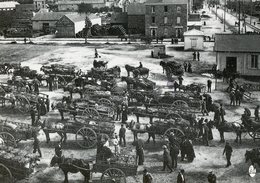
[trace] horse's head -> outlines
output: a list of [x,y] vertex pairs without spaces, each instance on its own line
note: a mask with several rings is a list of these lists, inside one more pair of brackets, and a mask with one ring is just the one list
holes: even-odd
[[54,156],[51,160],[50,165],[52,167],[56,165],[57,163],[58,165],[61,164],[63,162],[64,156],[60,157],[59,157],[55,155]]
[[160,61],[160,66],[164,67],[165,66],[165,62],[164,61]]

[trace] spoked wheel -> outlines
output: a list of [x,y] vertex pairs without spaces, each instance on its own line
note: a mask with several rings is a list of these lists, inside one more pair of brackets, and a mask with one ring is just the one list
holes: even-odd
[[182,118],[179,114],[173,113],[169,113],[171,114],[166,115],[165,119],[175,120],[173,121],[177,122],[179,122],[183,119]]
[[177,100],[172,103],[172,107],[173,107],[184,108],[182,107],[188,108],[189,107],[187,103],[185,101],[181,100]]
[[124,173],[124,171],[123,173],[120,169],[114,168],[109,168],[105,170],[102,174],[101,179],[101,183],[126,183],[126,177]]
[[11,183],[14,181],[12,181],[13,179],[11,171],[4,165],[0,163],[0,178],[1,182],[6,183]]
[[76,140],[79,146],[83,148],[91,148],[95,146],[97,142],[97,136],[94,130],[91,129],[87,127],[83,127],[79,129],[76,133]]
[[113,107],[113,103],[108,99],[104,98],[102,98],[98,100],[98,104],[101,105],[106,106]]
[[7,146],[17,147],[17,144],[15,139],[13,135],[7,132],[0,132],[0,138],[2,142],[3,140],[3,143]]
[[30,111],[30,106],[31,108],[29,100],[25,97],[23,96],[16,96],[16,105],[19,111],[23,113],[26,113]]
[[254,142],[256,139],[260,139],[260,128],[258,129],[254,132]]
[[176,128],[171,128],[167,130],[166,130],[164,134],[164,136],[163,136],[165,141],[169,139],[171,133],[175,134],[174,135],[175,140],[178,142],[179,145],[182,141],[182,140],[185,136],[184,134],[180,129]]
[[140,93],[133,93],[132,95],[132,99],[136,100],[133,102],[142,103],[145,101],[145,97]]
[[96,119],[97,120],[101,119],[101,117],[99,113],[96,109],[92,108],[88,108],[87,110],[87,114],[90,119]]
[[87,89],[87,87],[84,91],[83,97],[85,98],[89,98],[90,100],[91,97],[91,95],[92,97],[95,90],[91,89]]

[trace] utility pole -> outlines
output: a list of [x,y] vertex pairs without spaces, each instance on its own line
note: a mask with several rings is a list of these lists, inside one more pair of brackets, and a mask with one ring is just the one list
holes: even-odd
[[226,18],[226,9],[227,11],[226,6],[226,0],[225,0],[224,7],[224,22],[223,20],[224,26],[224,33],[226,30],[225,31],[225,26],[226,22],[225,24]]
[[239,16],[239,20],[238,25],[239,23],[238,28],[238,34],[240,34],[240,18],[241,20],[240,15],[240,9],[241,11],[240,7],[241,9],[240,4],[240,0],[238,0],[238,10]]

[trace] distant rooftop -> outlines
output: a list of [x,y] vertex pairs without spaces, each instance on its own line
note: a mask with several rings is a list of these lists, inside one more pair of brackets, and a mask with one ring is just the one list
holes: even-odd
[[172,4],[188,4],[188,0],[148,0],[144,3],[147,5],[157,5]]
[[12,9],[16,7],[16,5],[20,4],[19,3],[14,1],[7,1],[5,2],[0,2],[0,9],[6,9],[10,8],[8,9],[12,8]]
[[215,51],[224,52],[255,52],[260,53],[260,45],[259,47],[260,39],[260,35],[255,35],[235,34],[216,34],[215,39]]
[[52,21],[56,21],[60,19],[60,18],[66,14],[69,14],[69,12],[47,12],[43,13],[36,13],[34,17],[31,19],[34,21],[45,21],[43,20]]

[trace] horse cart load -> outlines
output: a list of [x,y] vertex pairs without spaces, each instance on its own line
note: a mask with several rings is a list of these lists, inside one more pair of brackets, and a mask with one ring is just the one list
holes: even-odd
[[19,69],[21,67],[20,63],[0,63],[0,74],[8,74],[12,68],[13,69],[16,70],[14,69]]
[[48,75],[51,74],[69,75],[75,75],[76,73],[75,66],[67,65],[55,64],[53,64],[49,66],[43,65],[45,66],[42,66],[40,70],[44,72],[44,73]]
[[34,154],[29,154],[25,151],[11,147],[5,146],[0,146],[0,172],[1,182],[7,183],[11,183],[15,180],[20,180],[26,178],[28,178],[30,174],[34,173],[34,167],[36,166],[36,162],[40,159]]
[[182,76],[184,74],[184,70],[182,66],[182,64],[178,63],[175,61],[161,61],[160,64],[162,66],[163,70],[163,73],[165,70],[166,74],[166,75],[169,80],[173,78],[172,77],[173,75],[178,76]]

